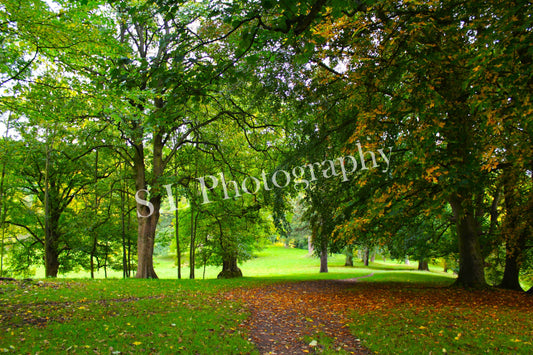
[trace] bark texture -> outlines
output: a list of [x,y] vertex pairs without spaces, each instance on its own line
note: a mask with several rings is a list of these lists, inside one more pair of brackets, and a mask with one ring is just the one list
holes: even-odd
[[242,277],[243,275],[241,269],[238,267],[237,262],[237,258],[235,257],[227,257],[223,262],[223,267],[222,271],[218,274],[217,278],[221,279],[225,279]]
[[455,195],[450,202],[456,222],[459,246],[459,272],[456,284],[460,286],[478,288],[487,286],[484,273],[484,264],[479,243],[480,227],[475,217],[471,197],[461,198],[460,195]]
[[419,259],[418,266],[418,270],[421,271],[429,271],[428,261],[424,259],[420,260]]
[[345,252],[346,254],[345,266],[352,267],[353,265],[353,247],[352,245],[348,245]]
[[519,280],[520,268],[523,257],[523,252],[526,246],[527,234],[527,227],[522,220],[524,217],[519,215],[524,212],[520,207],[518,201],[517,176],[508,170],[504,170],[503,176],[504,196],[504,203],[507,214],[503,226],[504,235],[506,246],[506,254],[503,278],[498,287],[507,289],[518,290],[522,290]]

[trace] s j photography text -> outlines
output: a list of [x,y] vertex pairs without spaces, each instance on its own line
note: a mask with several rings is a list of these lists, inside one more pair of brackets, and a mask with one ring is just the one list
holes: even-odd
[[[200,192],[202,197],[202,204],[207,204],[213,202],[209,197],[214,195],[218,188],[218,193],[223,195],[223,199],[238,198],[246,194],[256,195],[261,189],[268,191],[275,189],[281,189],[286,187],[292,182],[296,188],[308,189],[311,182],[315,182],[321,178],[328,179],[335,177],[340,177],[342,182],[348,182],[351,176],[357,169],[364,170],[380,168],[383,173],[388,172],[392,153],[392,146],[385,149],[377,149],[377,153],[373,151],[364,151],[360,143],[357,143],[357,158],[351,155],[342,156],[331,160],[327,159],[321,162],[310,163],[294,167],[290,172],[283,170],[278,170],[269,176],[262,170],[260,177],[246,176],[240,184],[234,180],[227,181],[223,172],[213,175],[207,175],[196,179],[199,183]],[[149,192],[143,189],[136,192],[135,199],[138,204],[148,207],[149,212],[146,216],[138,212],[138,217],[148,217],[154,213],[154,205],[141,197]],[[177,204],[172,193],[172,184],[164,185],[171,208],[170,212],[175,211]]]

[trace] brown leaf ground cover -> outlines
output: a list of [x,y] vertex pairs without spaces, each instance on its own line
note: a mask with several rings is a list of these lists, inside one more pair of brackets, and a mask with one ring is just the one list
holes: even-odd
[[250,311],[250,317],[241,325],[249,330],[250,339],[261,354],[277,354],[332,353],[365,354],[374,353],[365,346],[390,349],[384,353],[445,353],[451,350],[474,354],[487,351],[501,353],[527,353],[531,347],[533,332],[531,318],[533,307],[533,298],[522,293],[495,289],[483,290],[466,290],[450,287],[402,283],[368,283],[355,280],[322,280],[271,284],[267,286],[235,289],[227,294],[227,298],[241,302]]
[[250,338],[261,354],[297,354],[323,351],[326,346],[331,350],[345,352],[351,354],[370,354],[361,344],[360,340],[354,337],[350,331],[349,320],[346,316],[348,307],[353,306],[354,302],[348,302],[354,294],[348,290],[353,286],[353,282],[323,280],[300,282],[272,284],[264,287],[235,289],[228,294],[228,298],[240,301],[250,310],[251,315],[242,325],[249,329]]

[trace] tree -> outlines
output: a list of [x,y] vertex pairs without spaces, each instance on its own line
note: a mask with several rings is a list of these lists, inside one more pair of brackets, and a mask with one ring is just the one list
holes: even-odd
[[[499,123],[494,120],[494,112],[504,100],[494,105],[486,93],[499,90],[495,82],[487,82],[485,72],[481,71],[492,60],[490,40],[499,43],[505,36],[503,31],[498,31],[510,15],[493,3],[476,6],[448,0],[437,5],[421,2],[378,4],[366,7],[364,11],[347,13],[332,23],[321,23],[316,29],[316,36],[322,36],[322,43],[328,43],[315,57],[327,58],[332,65],[319,65],[324,74],[319,77],[323,84],[338,88],[341,94],[337,94],[352,116],[352,124],[335,126],[344,130],[353,127],[353,135],[343,140],[345,152],[357,153],[359,139],[364,137],[371,140],[373,146],[392,146],[402,164],[395,167],[393,183],[388,177],[367,175],[360,186],[368,186],[370,177],[380,179],[384,182],[377,190],[378,201],[370,199],[374,206],[355,218],[362,222],[357,231],[368,230],[368,222],[377,225],[375,218],[393,211],[402,212],[394,205],[401,201],[413,207],[431,201],[424,211],[428,217],[445,202],[453,210],[458,239],[460,267],[457,283],[465,286],[482,287],[486,285],[483,267],[484,262],[479,240],[480,236],[488,234],[490,230],[480,223],[489,215],[491,201],[486,201],[487,190],[495,181],[490,153],[494,148],[487,136],[487,131],[498,130]],[[505,56],[498,55],[498,60],[505,60],[508,67],[514,66]],[[334,70],[337,63],[342,63],[342,70]],[[354,224],[349,217],[344,224]]]
[[[19,173],[22,180],[21,189],[35,198],[39,203],[31,204],[26,212],[22,211],[18,214],[13,214],[7,223],[24,228],[44,248],[44,264],[46,277],[56,277],[59,270],[61,254],[70,250],[74,240],[69,238],[75,234],[74,224],[68,220],[75,217],[69,208],[75,197],[91,180],[82,174],[85,168],[82,161],[73,161],[69,154],[77,154],[65,147],[73,148],[68,143],[60,148],[57,142],[53,144],[49,141],[52,135],[56,137],[58,133],[55,129],[53,132],[47,132],[46,143],[35,142],[19,152],[24,152],[25,157],[19,157],[23,167]],[[63,142],[67,141],[67,136],[62,136]]]
[[[217,87],[220,82],[251,44],[252,38],[246,37],[240,44],[240,37],[232,39],[240,33],[239,29],[247,20],[228,25],[229,20],[217,4],[206,5],[193,2],[155,6],[150,2],[119,4],[114,7],[118,19],[119,35],[118,41],[123,51],[119,56],[109,58],[112,96],[118,98],[109,112],[131,149],[127,156],[134,173],[138,201],[144,201],[138,204],[138,263],[137,278],[156,278],[152,258],[155,234],[160,211],[163,188],[164,173],[173,157],[184,145],[193,144],[202,130],[214,122],[227,118],[243,120],[246,115],[234,102],[226,100]],[[200,141],[198,145],[209,145],[215,143]]]

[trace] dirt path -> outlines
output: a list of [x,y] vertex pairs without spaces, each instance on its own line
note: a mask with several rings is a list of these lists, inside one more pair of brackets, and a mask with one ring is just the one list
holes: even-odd
[[[324,334],[334,342],[329,345],[329,350],[342,350],[350,354],[370,354],[350,332],[347,315],[351,312],[357,310],[353,292],[347,290],[353,286],[356,279],[348,280],[331,280],[282,283],[256,288],[232,290],[227,297],[242,302],[250,310],[251,315],[243,326],[249,329],[250,338],[261,354],[300,354],[320,352],[324,347],[323,341],[317,334]],[[318,341],[315,346],[313,340]]]

